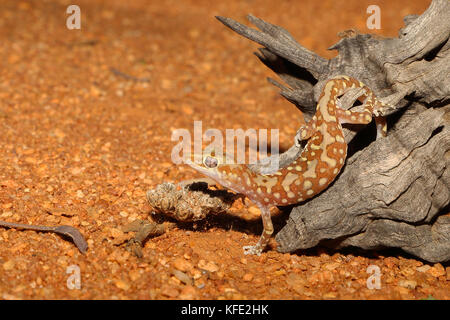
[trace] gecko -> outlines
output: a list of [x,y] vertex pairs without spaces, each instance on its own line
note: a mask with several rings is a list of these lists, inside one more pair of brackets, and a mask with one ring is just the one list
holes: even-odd
[[[269,209],[275,206],[285,206],[302,202],[320,193],[330,185],[338,175],[344,165],[347,154],[347,147],[342,129],[342,124],[369,124],[374,118],[377,129],[377,139],[386,135],[387,128],[385,119],[382,115],[382,111],[386,106],[378,100],[370,88],[356,79],[345,75],[339,75],[328,80],[325,84],[318,101],[315,114],[309,121],[298,130],[295,141],[298,146],[301,140],[306,145],[298,157],[288,165],[270,174],[262,174],[254,172],[246,164],[230,164],[226,157],[220,158],[211,153],[202,157],[202,163],[196,163],[189,160],[184,162],[200,173],[212,179],[222,186],[240,194],[244,195],[260,208],[263,225],[263,231],[256,245],[243,247],[245,254],[251,254],[260,255],[267,245],[274,230]],[[361,88],[361,94],[358,99],[363,103],[364,110],[360,111],[351,111],[340,108],[338,104],[338,98],[352,88]]]

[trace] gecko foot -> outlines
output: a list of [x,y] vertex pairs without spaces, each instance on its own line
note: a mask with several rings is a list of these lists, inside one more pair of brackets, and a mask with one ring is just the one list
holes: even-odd
[[297,132],[294,138],[294,143],[297,148],[303,148],[306,140],[307,141],[310,138],[312,133],[310,129],[308,129],[307,125],[302,125]]
[[301,146],[301,140],[302,142],[301,136],[301,132],[302,131],[298,130],[295,137],[294,138],[294,143],[297,148],[300,148]]
[[262,252],[263,248],[262,250],[261,246],[255,245],[253,246],[244,246],[243,248],[245,256],[246,255],[255,255],[260,256]]

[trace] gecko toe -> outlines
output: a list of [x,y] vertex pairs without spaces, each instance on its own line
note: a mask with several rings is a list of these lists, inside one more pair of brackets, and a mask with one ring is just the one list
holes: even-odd
[[296,135],[294,138],[294,143],[297,148],[300,148],[301,146],[301,139],[298,131]]
[[262,252],[262,250],[259,246],[255,245],[256,246],[245,246],[243,247],[244,253],[244,255],[255,255],[260,256]]

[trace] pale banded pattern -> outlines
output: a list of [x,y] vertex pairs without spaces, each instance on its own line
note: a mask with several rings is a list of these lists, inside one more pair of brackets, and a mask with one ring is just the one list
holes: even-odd
[[[216,161],[211,161],[211,156],[207,156],[207,161],[200,165],[193,163],[189,163],[193,168],[215,180],[220,184],[234,191],[245,195],[260,207],[265,230],[256,246],[245,247],[246,253],[259,254],[267,244],[273,229],[270,214],[270,208],[274,206],[294,204],[312,197],[327,188],[336,177],[344,165],[347,153],[347,146],[345,142],[341,124],[345,123],[360,124],[366,124],[372,121],[373,115],[378,113],[384,106],[377,99],[371,90],[358,80],[347,76],[338,76],[326,82],[318,102],[316,113],[308,123],[300,128],[298,136],[301,140],[307,140],[306,146],[300,156],[288,166],[270,175],[263,175],[253,172],[245,165],[230,165],[222,164],[221,158]],[[341,109],[337,104],[337,98],[352,88],[362,88],[362,95],[358,98],[363,104],[364,110],[359,112]],[[386,134],[386,126],[384,118],[377,116],[376,120],[378,132],[377,136]],[[211,168],[211,162],[217,165]]]

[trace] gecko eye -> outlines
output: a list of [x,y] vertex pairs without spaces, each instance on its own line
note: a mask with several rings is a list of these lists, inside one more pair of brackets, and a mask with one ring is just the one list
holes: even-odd
[[217,167],[218,163],[218,160],[216,158],[209,156],[207,156],[204,160],[204,165],[209,168],[213,168]]

